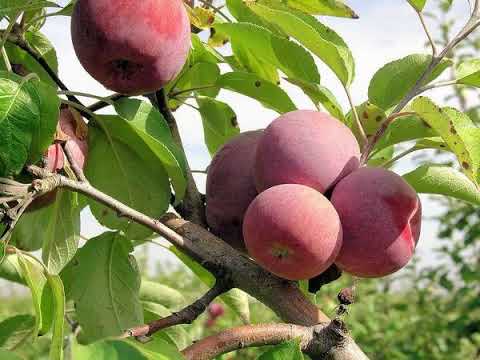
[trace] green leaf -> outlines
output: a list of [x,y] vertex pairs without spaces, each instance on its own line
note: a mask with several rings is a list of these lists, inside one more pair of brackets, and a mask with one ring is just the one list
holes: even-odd
[[462,173],[450,167],[432,164],[426,164],[402,176],[419,193],[435,194],[447,196],[468,202],[476,205],[480,205],[480,192],[472,182]]
[[83,346],[76,343],[73,346],[72,357],[76,360],[148,360],[141,352],[131,345],[123,341],[104,341],[102,342],[97,342],[87,346]]
[[73,12],[74,6],[77,0],[71,0],[68,4],[63,7],[63,9],[55,13],[56,16],[62,15],[63,16],[71,16]]
[[369,158],[368,162],[368,166],[376,167],[381,166],[392,159],[394,155],[395,151],[395,147],[393,146],[389,146],[377,152],[372,156]]
[[[18,168],[26,162],[34,163],[38,161],[52,142],[58,120],[60,102],[55,89],[37,80],[29,80],[10,73],[0,72],[0,141],[0,174],[3,166],[13,166],[12,173],[18,173]],[[27,160],[23,160],[27,149]]]
[[[8,350],[13,350],[32,340],[34,338],[35,328],[35,318],[30,315],[16,315],[18,316],[11,317],[4,320],[0,323],[0,348]],[[0,356],[2,359],[4,358]]]
[[191,64],[202,62],[215,63],[223,62],[222,56],[213,49],[207,44],[203,43],[200,39],[197,34],[192,34],[191,38],[192,40],[192,47],[189,60]]
[[229,90],[248,96],[261,102],[264,106],[273,110],[279,113],[289,112],[297,109],[289,97],[280,87],[260,78],[254,74],[238,72],[231,72],[222,75],[217,82],[217,86]]
[[53,326],[52,339],[49,356],[49,360],[63,360],[64,335],[64,325],[65,303],[65,297],[63,285],[62,281],[58,275],[47,275],[48,282],[52,291],[54,302],[54,311]]
[[247,49],[259,59],[278,68],[289,77],[315,83],[320,83],[320,77],[313,58],[305,49],[293,42],[274,34],[267,29],[259,26],[247,23],[226,23],[215,25],[216,31],[224,33],[230,37],[233,46],[240,44]]
[[289,82],[300,87],[303,91],[311,100],[319,111],[322,105],[333,117],[338,119],[343,122],[345,120],[342,108],[340,104],[330,90],[320,85],[312,83],[308,83],[301,80],[295,79],[285,79]]
[[[370,137],[374,135],[380,127],[382,123],[387,117],[384,110],[375,105],[368,101],[367,101],[356,107],[356,110],[366,135]],[[354,134],[361,145],[363,145],[363,140],[356,122],[354,120],[351,110],[346,117],[346,123],[351,129]],[[402,119],[398,120],[402,122]]]
[[19,252],[17,252],[18,259],[22,276],[25,282],[30,289],[36,319],[33,334],[35,335],[39,334],[42,335],[49,331],[52,322],[51,303],[51,290],[48,285],[46,276],[44,270],[37,261]]
[[0,176],[8,176],[19,173],[28,159],[32,142],[33,135],[38,127],[40,115],[39,105],[36,101],[36,97],[32,96],[32,87],[31,82],[25,80],[16,75],[3,72],[0,72]]
[[220,148],[233,137],[240,133],[236,115],[229,105],[223,102],[207,97],[197,97],[197,102],[199,106],[201,116],[204,130],[205,142],[210,153],[213,156],[217,151]]
[[24,250],[32,251],[37,250],[43,247],[42,258],[49,271],[53,274],[58,274],[63,268],[75,255],[78,245],[80,237],[80,209],[78,201],[78,195],[72,192],[63,190],[56,191],[54,202],[46,207],[30,212],[24,214],[17,224],[12,235],[12,242],[18,247]]
[[170,245],[169,250],[174,254],[194,273],[203,283],[209,287],[213,286],[215,282],[215,277],[198,263],[175,247]]
[[121,335],[127,329],[144,323],[143,312],[139,297],[140,285],[140,274],[135,260],[131,253],[133,249],[129,240],[118,233],[108,232],[89,240],[72,262],[71,269],[75,275],[71,288],[73,298],[75,302],[78,320],[82,328],[84,340],[88,343],[108,337]]
[[[104,116],[97,118],[97,122],[101,122],[103,128],[107,129],[107,134],[100,129],[90,126],[89,133],[89,155],[85,171],[87,177],[93,186],[127,205],[152,217],[159,217],[165,213],[168,208],[170,200],[170,186],[167,175],[162,165],[144,143],[140,142],[145,148],[142,152],[136,151],[135,144],[119,141],[119,137],[134,137],[133,141],[138,140],[134,131],[121,118]],[[123,230],[129,239],[143,239],[152,234],[151,230],[141,225],[132,222],[125,218],[120,218],[116,212],[97,202],[90,201],[90,206],[93,214],[100,223],[108,228]],[[121,130],[126,132],[120,135]],[[112,179],[116,180],[112,184]]]
[[0,277],[9,281],[21,284],[24,284],[23,279],[20,273],[20,267],[18,261],[18,257],[16,254],[6,255],[4,259],[0,264]]
[[276,346],[270,350],[262,354],[257,360],[303,360],[304,358],[300,346],[300,340],[293,340]]
[[149,360],[183,360],[185,359],[181,353],[172,345],[165,341],[159,338],[153,338],[152,340],[146,343],[142,343],[132,339],[124,340],[129,344],[134,347],[138,350]]
[[[286,3],[289,7],[294,8],[313,15],[322,15],[340,17],[344,17],[356,19],[359,17],[352,9],[345,5],[343,0],[285,0],[287,1],[279,0],[283,3]],[[266,3],[270,3],[272,0],[267,0]],[[260,4],[264,2],[263,0],[259,0]]]
[[344,85],[349,86],[352,82],[354,78],[354,59],[348,47],[341,37],[331,29],[321,23],[313,16],[281,6],[275,6],[271,4],[268,6],[264,6],[257,3],[253,3],[249,6],[252,10],[267,20],[277,24],[287,35],[291,36],[297,40],[330,67]]
[[412,109],[438,133],[456,156],[463,170],[472,181],[478,185],[480,178],[479,170],[480,168],[480,128],[474,125],[468,116],[453,108],[440,108],[429,99],[425,97],[418,97],[412,104]]
[[257,25],[269,29],[273,33],[277,35],[282,37],[286,37],[286,34],[277,26],[275,24],[263,19],[253,11],[247,6],[245,1],[241,0],[226,0],[226,4],[228,9],[230,13],[238,22],[249,23]]
[[[140,154],[145,153],[145,144],[149,149],[162,163],[170,177],[178,200],[183,198],[186,188],[186,160],[184,155],[173,139],[168,125],[160,112],[150,104],[144,101],[124,98],[115,103],[115,108],[117,112],[125,121],[119,125],[118,123],[112,124],[113,128],[109,128],[111,134],[132,147]],[[105,126],[110,124],[115,119],[103,117]],[[110,120],[107,125],[106,120]]]
[[183,97],[189,94],[182,91],[187,91],[185,90],[214,86],[211,88],[199,90],[195,90],[196,94],[214,97],[218,96],[219,90],[214,85],[220,74],[220,70],[217,64],[209,62],[198,62],[200,63],[193,64],[183,75],[178,81],[174,88],[173,88],[170,93],[181,92]]
[[21,360],[23,359],[14,353],[3,349],[0,349],[0,358],[3,360]]
[[43,229],[44,235],[42,258],[50,273],[55,274],[59,274],[64,267],[74,256],[77,250],[80,238],[80,208],[78,200],[78,195],[72,192],[60,190],[57,194],[57,199],[51,207],[51,212],[46,216],[49,221]]
[[234,71],[244,71],[253,73],[266,80],[270,82],[275,84],[279,84],[279,75],[276,67],[273,65],[264,61],[256,56],[256,54],[249,50],[249,48],[242,43],[232,43],[232,49],[234,56],[238,63],[240,67],[232,67]]
[[[29,54],[15,45],[7,42],[6,47],[7,53],[12,64],[22,64],[28,72],[37,74],[41,81],[48,84],[56,89],[57,85],[41,65]],[[46,36],[39,32],[35,32],[27,31],[25,35],[25,39],[30,46],[32,48],[44,59],[52,70],[56,73],[58,73],[58,62],[56,52],[52,44]]]
[[459,84],[468,85],[476,87],[480,87],[480,59],[468,59],[468,60],[461,62],[458,66],[456,70],[457,83]]
[[29,162],[34,163],[38,162],[46,151],[52,142],[55,134],[59,117],[60,98],[58,96],[55,89],[47,84],[39,81],[33,81],[34,86],[34,90],[30,91],[33,97],[35,95],[40,114],[38,127],[33,134],[31,147],[30,150]]
[[163,305],[169,309],[175,309],[177,308],[186,302],[184,296],[178,291],[165,285],[150,281],[142,279],[141,283],[140,292],[140,300]]
[[[155,333],[152,337],[162,339],[173,345],[178,349],[183,349],[189,346],[192,342],[191,336],[190,336],[188,331],[190,327],[187,325],[180,325],[171,327],[159,332]],[[142,301],[144,309],[144,313],[145,323],[149,323],[156,320],[172,315],[172,311],[157,303],[154,303]],[[176,305],[178,309],[180,303]]]
[[73,347],[73,358],[76,360],[184,360],[184,358],[173,346],[162,340],[153,338],[149,343],[143,344],[135,340],[130,340],[120,341],[114,340],[99,342],[87,346],[83,346],[75,343]]
[[54,2],[42,0],[0,0],[0,16],[7,16],[11,14],[11,13],[15,13],[19,11],[31,10],[35,10],[40,9],[46,7],[61,7],[54,3]]
[[[432,59],[431,55],[419,54],[414,54],[387,64],[375,73],[369,85],[369,101],[385,110],[387,110],[401,101],[414,86],[428,67]],[[448,59],[444,59],[434,70],[423,85],[428,83],[440,76],[445,69],[452,65],[452,61]]]
[[[232,289],[226,294],[225,294],[220,297],[244,322],[248,323],[250,318],[249,301],[247,294],[237,289]],[[168,248],[208,287],[212,287],[215,282],[215,277],[198,263],[172,245]]]
[[426,4],[427,0],[407,0],[412,7],[416,10],[420,12],[423,10]]
[[247,294],[241,290],[235,288],[222,295],[221,298],[225,303],[227,305],[234,311],[245,324],[250,324],[250,317],[249,298]]
[[389,126],[387,130],[375,147],[375,151],[379,151],[387,147],[407,141],[431,137],[438,136],[437,132],[431,128],[428,124],[419,117],[420,116],[409,116],[398,118],[391,124]]

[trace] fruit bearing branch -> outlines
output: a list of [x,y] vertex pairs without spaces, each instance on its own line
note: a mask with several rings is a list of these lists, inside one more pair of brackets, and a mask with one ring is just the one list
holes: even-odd
[[[224,277],[229,279],[231,287],[239,288],[256,298],[270,308],[286,322],[307,326],[329,323],[330,319],[313,304],[309,302],[299,289],[296,283],[279,278],[263,269],[246,256],[238,252],[221,240],[200,226],[180,218],[172,214],[168,214],[159,220],[152,218],[133,209],[102,192],[87,183],[72,180],[60,175],[51,173],[41,168],[34,166],[29,166],[26,170],[43,180],[37,180],[40,186],[47,181],[49,190],[53,191],[55,187],[59,187],[83,194],[115,211],[121,216],[143,225],[160,235],[164,237],[215,275],[218,281]],[[333,359],[366,359],[364,354],[351,338],[345,333],[340,340],[331,349]]]

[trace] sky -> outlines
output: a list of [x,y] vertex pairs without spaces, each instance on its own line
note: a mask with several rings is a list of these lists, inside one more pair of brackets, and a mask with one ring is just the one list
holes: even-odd
[[[360,19],[356,20],[322,17],[321,21],[327,24],[342,36],[351,49],[356,61],[357,76],[352,88],[354,102],[359,104],[367,99],[368,84],[375,71],[388,62],[413,53],[427,52],[424,47],[426,39],[419,21],[415,13],[405,0],[347,0],[346,2],[359,14]],[[107,96],[111,93],[100,85],[85,72],[75,56],[71,42],[68,17],[49,18],[42,31],[47,35],[56,48],[59,60],[59,74],[70,90],[91,93],[102,96]],[[184,106],[175,113],[190,164],[192,169],[205,169],[209,164],[210,156],[203,142],[203,130],[200,117],[196,111],[188,107]],[[237,94],[222,90],[219,99],[230,104],[237,114],[242,131],[263,128],[279,115],[265,108],[253,100]],[[425,220],[417,252],[422,264],[427,264],[435,260],[431,252],[436,244],[436,223]],[[347,111],[347,101],[342,88],[329,69],[318,63],[323,85],[329,88],[337,97]],[[287,84],[282,84],[300,109],[314,109],[313,104],[296,88]],[[82,233],[89,238],[104,231],[95,222],[90,214],[84,212],[82,218]],[[457,19],[455,26],[460,27],[468,15],[468,0],[455,0],[453,13]],[[425,197],[422,197],[425,218],[437,215],[440,209]],[[397,169],[400,174],[406,172],[414,166],[414,162],[406,161]],[[438,90],[428,94],[437,100],[442,101],[445,90]],[[164,250],[157,249],[158,257],[168,262],[172,261]],[[197,179],[200,189],[204,190],[205,178],[200,175]],[[56,2],[63,5],[69,1],[65,0]],[[87,104],[92,100],[85,99]]]

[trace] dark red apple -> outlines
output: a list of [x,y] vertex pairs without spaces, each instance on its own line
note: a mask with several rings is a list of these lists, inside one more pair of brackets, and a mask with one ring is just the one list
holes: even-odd
[[74,48],[80,62],[90,75],[109,89],[123,94],[136,95],[153,92],[161,88],[178,74],[186,61],[190,46],[190,22],[183,2],[178,0],[77,0],[72,16],[71,31]]

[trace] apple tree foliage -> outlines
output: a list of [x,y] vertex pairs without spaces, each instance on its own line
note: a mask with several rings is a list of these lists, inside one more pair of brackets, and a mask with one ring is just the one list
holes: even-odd
[[[14,316],[0,323],[0,355],[6,359],[18,359],[15,349],[27,342],[49,340],[49,359],[182,359],[180,351],[191,342],[183,328],[161,331],[147,343],[114,339],[126,330],[156,317],[167,315],[186,304],[182,294],[171,289],[142,279],[133,251],[152,238],[153,232],[120,216],[103,205],[79,195],[61,190],[54,203],[43,209],[22,216],[11,234],[7,232],[0,244],[1,276],[8,280],[25,284],[32,293],[33,315]],[[241,94],[282,115],[297,108],[286,88],[287,83],[297,87],[320,109],[343,121],[359,134],[352,112],[342,107],[334,94],[323,85],[317,63],[324,63],[348,92],[357,73],[354,57],[347,43],[332,29],[322,23],[322,15],[354,19],[358,15],[342,1],[318,0],[226,0],[223,8],[203,6],[188,8],[193,31],[192,46],[188,60],[178,77],[164,88],[171,110],[187,105],[197,109],[203,125],[205,143],[211,155],[240,131],[236,114],[230,105],[217,99],[219,92],[225,90]],[[431,156],[423,157],[417,168],[401,175],[420,193],[441,195],[454,200],[457,206],[445,215],[444,234],[449,234],[459,224],[454,220],[459,211],[477,217],[476,225],[466,224],[469,232],[478,231],[478,213],[471,206],[480,206],[480,130],[476,124],[478,113],[474,108],[444,106],[428,98],[428,90],[443,85],[439,78],[451,72],[450,86],[480,88],[480,59],[470,56],[433,56],[427,52],[422,54],[408,54],[385,65],[376,72],[368,86],[368,98],[355,106],[368,136],[373,136],[387,117],[400,110],[409,113],[391,124],[371,152],[370,164],[388,167],[405,156],[404,144],[411,144],[408,153],[430,149],[449,154],[454,161],[446,164]],[[71,15],[73,2],[63,6],[47,0],[0,0],[0,49],[0,177],[25,181],[25,166],[39,163],[54,136],[61,103],[89,111],[68,100],[48,71],[58,73],[58,53],[40,30],[49,17]],[[119,99],[113,102],[114,115],[91,114],[88,124],[89,157],[85,173],[93,186],[142,213],[157,218],[182,201],[187,188],[187,159],[174,139],[162,114],[143,97]],[[111,230],[85,242],[80,241],[80,214],[88,206],[99,223]],[[235,289],[221,297],[242,321],[249,322],[249,300],[245,293]],[[298,342],[293,341],[278,346],[261,355],[259,359],[303,359]],[[214,284],[212,275],[173,246],[169,248],[208,286]],[[446,273],[430,275],[450,291],[453,286]],[[420,16],[428,1],[406,0]],[[460,272],[465,282],[471,281],[473,271],[465,263]],[[70,331],[65,314],[80,325],[80,331]],[[14,71],[12,65],[22,65],[25,74]],[[25,43],[37,56],[25,50],[19,43]],[[453,1],[444,1],[447,10]],[[41,257],[31,255],[40,249]]]

